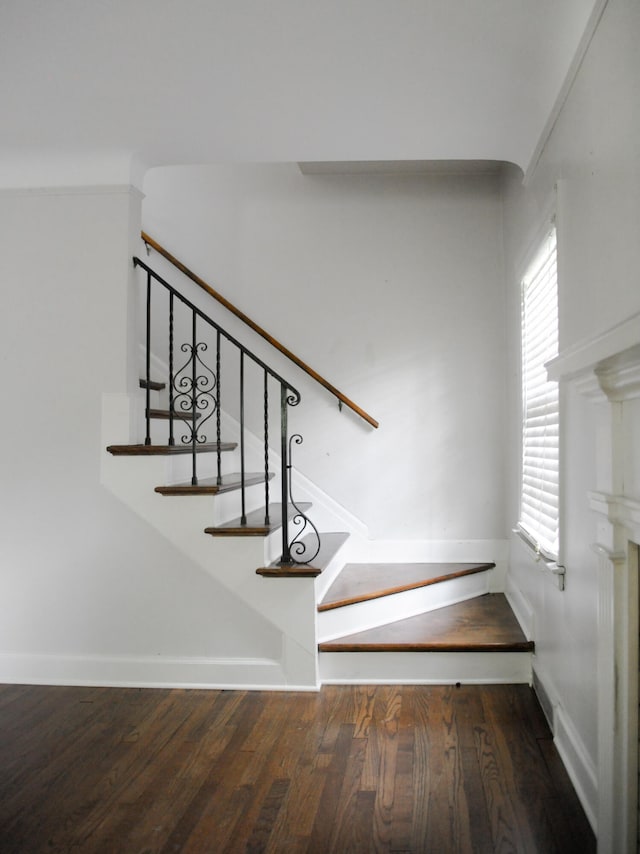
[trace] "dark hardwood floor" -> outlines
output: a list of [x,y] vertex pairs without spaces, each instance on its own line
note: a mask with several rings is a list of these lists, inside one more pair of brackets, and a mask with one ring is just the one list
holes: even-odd
[[595,840],[556,751],[533,691],[526,686],[326,686],[318,693],[305,693],[0,686],[0,853],[55,852],[318,852],[397,852],[537,852],[545,854],[595,851]]

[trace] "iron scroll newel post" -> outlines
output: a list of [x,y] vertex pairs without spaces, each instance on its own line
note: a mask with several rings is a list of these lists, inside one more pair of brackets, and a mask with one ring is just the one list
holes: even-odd
[[288,508],[289,504],[288,483],[289,464],[288,459],[288,404],[297,405],[300,399],[299,394],[297,398],[289,395],[287,387],[281,383],[281,484],[282,516],[282,553],[279,563],[284,566],[293,564],[289,545],[288,532]]
[[[294,564],[309,565],[319,553],[321,544],[320,536],[316,527],[293,499],[292,480],[292,444],[302,444],[303,440],[301,435],[297,433],[288,438],[288,406],[297,406],[301,399],[299,393],[288,393],[287,386],[281,385],[281,457],[282,503],[283,510],[282,521],[282,541],[283,545],[282,556],[279,562],[280,566],[290,566]],[[310,550],[301,538],[309,526],[312,531],[316,544],[312,554],[306,555]],[[301,527],[293,538],[289,541],[289,525],[288,510],[290,504],[295,512],[292,518],[293,523]]]
[[151,336],[151,281],[152,283],[151,271],[147,270],[146,289],[146,357],[145,361],[146,383],[146,387],[145,398],[146,402],[145,421],[145,445],[151,445],[151,431],[150,426],[151,422],[150,403],[150,381],[151,383],[150,370]]

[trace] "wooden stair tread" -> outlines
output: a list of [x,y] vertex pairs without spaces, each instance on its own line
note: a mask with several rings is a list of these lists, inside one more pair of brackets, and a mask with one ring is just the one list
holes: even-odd
[[445,581],[489,570],[494,567],[495,563],[351,563],[346,565],[329,588],[318,608],[320,612]]
[[319,650],[323,652],[425,652],[429,651],[446,652],[518,652],[533,651],[535,645],[526,638],[504,595],[500,593],[490,593],[469,600],[371,629],[320,643]]
[[[261,567],[256,570],[257,574],[267,577],[287,578],[296,577],[315,577],[323,571],[347,539],[349,535],[343,532],[324,532],[320,533],[321,541],[321,549],[311,565],[299,564],[293,564],[282,566],[276,561],[267,567]],[[309,543],[312,549],[316,537],[312,534],[302,539],[302,543]]]
[[[148,411],[149,418],[154,419],[164,419],[169,420],[172,411],[168,409],[150,408]],[[193,414],[189,411],[179,411],[173,410],[173,419],[185,422],[189,422],[193,420]],[[202,412],[196,412],[195,415],[196,420],[202,417]]]
[[[196,495],[215,495],[239,489],[242,485],[241,473],[229,473],[222,476],[219,484],[217,477],[201,478],[196,486],[189,482],[156,487],[155,492],[164,495],[173,496]],[[245,473],[244,483],[246,487],[265,482],[265,477],[264,473]],[[269,473],[269,479],[273,478],[275,474]]]
[[[282,526],[282,503],[274,503],[269,505],[269,523],[265,525],[265,506],[246,514],[246,521],[243,526],[241,516],[217,526],[206,527],[205,533],[218,537],[231,536],[265,536]],[[299,502],[298,506],[305,513],[311,506],[311,502]],[[289,505],[288,517],[292,518],[297,512],[293,505]]]
[[147,383],[147,380],[143,378],[140,378],[139,381],[140,388],[145,389],[149,388],[150,390],[159,391],[163,390],[167,386],[164,382],[149,380]]
[[[132,444],[132,445],[109,445],[106,450],[113,455],[118,456],[142,456],[165,455],[192,454],[193,447],[189,444],[159,445]],[[233,442],[211,443],[203,443],[196,446],[196,453],[216,453],[219,447],[221,452],[233,451],[237,447],[237,443]]]

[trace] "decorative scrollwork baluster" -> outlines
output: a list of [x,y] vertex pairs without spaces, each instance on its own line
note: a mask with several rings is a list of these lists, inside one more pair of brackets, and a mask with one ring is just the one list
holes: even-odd
[[192,343],[184,342],[179,349],[187,357],[173,376],[171,395],[173,416],[182,420],[186,432],[181,437],[181,443],[192,445],[194,458],[192,483],[197,485],[197,476],[195,468],[195,459],[197,446],[205,443],[207,439],[203,427],[218,409],[217,386],[218,382],[217,375],[204,362],[201,354],[207,353],[208,345],[204,341],[196,342],[194,338]]

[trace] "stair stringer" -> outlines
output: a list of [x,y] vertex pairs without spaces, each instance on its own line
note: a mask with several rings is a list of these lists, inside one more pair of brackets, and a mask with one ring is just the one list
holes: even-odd
[[[265,562],[265,547],[261,538],[222,538],[217,540],[204,534],[204,528],[211,524],[214,499],[210,496],[166,497],[154,493],[155,486],[165,482],[172,461],[162,457],[115,457],[103,451],[101,458],[101,483],[130,509],[154,528],[191,560],[277,629],[282,634],[282,651],[279,661],[268,661],[262,669],[266,684],[256,684],[256,667],[253,661],[246,668],[241,659],[220,661],[220,669],[227,675],[224,684],[207,687],[252,687],[314,689],[318,687],[315,615],[316,604],[313,578],[265,579],[256,574],[256,568]],[[130,425],[130,397],[124,394],[103,394],[102,445],[128,441]]]

